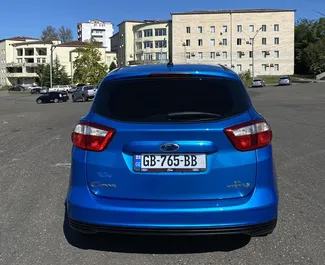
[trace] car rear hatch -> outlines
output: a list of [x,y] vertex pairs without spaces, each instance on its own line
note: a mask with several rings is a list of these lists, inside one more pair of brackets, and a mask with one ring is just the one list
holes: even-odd
[[249,111],[250,101],[241,82],[236,80],[221,78],[198,76],[152,76],[117,80],[110,80],[104,81],[98,91],[91,111],[87,118],[88,126],[94,126],[96,133],[108,132],[109,136],[107,147],[100,151],[88,151],[86,156],[87,164],[87,174],[89,189],[96,195],[110,198],[150,200],[203,200],[236,198],[248,195],[254,188],[257,168],[256,163],[256,150],[242,152],[236,149],[225,132],[228,127],[252,121]]

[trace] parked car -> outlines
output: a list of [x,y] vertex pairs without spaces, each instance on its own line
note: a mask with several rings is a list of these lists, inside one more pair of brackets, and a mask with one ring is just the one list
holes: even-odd
[[265,85],[265,81],[263,79],[257,78],[259,79],[254,79],[252,83],[251,87],[264,87]]
[[71,87],[70,85],[56,85],[49,89],[50,92],[57,92],[64,91],[68,92]]
[[40,94],[44,94],[49,93],[49,89],[46,87],[42,87],[41,92],[40,90]]
[[290,85],[292,84],[291,79],[291,78],[287,76],[285,77],[281,77],[279,80],[279,84],[278,84],[279,86],[284,85]]
[[40,87],[34,87],[30,89],[30,93],[33,94],[39,94],[41,92],[42,88]]
[[67,219],[71,227],[82,233],[112,232],[116,233],[175,234],[246,234],[250,236],[264,236],[271,233],[276,226],[278,211],[278,195],[276,175],[272,153],[272,131],[269,124],[254,108],[245,87],[236,73],[223,66],[161,64],[122,68],[107,75],[100,85],[90,111],[81,119],[72,132],[72,146],[70,185],[67,196]]
[[88,99],[92,99],[95,97],[97,90],[97,88],[93,86],[87,85],[80,87],[73,93],[72,98],[73,102],[75,102],[79,100],[86,101],[90,100]]
[[37,98],[36,101],[39,104],[44,103],[48,103],[52,102],[56,103],[61,102],[65,102],[69,100],[69,97],[65,91],[61,91],[63,92],[50,92],[46,94],[44,94]]
[[23,86],[22,86],[18,85],[20,86],[15,86],[8,89],[8,91],[24,91],[27,89]]
[[68,89],[68,93],[72,93],[76,91],[77,89],[77,87],[76,86],[72,86]]

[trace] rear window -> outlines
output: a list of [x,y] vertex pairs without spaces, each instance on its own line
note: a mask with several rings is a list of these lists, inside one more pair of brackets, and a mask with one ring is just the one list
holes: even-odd
[[[249,108],[250,102],[246,91],[241,82],[235,80],[200,77],[180,77],[168,78],[150,77],[148,78],[137,78],[106,81],[101,84],[92,107],[92,111],[102,116],[112,119],[125,122],[172,122],[203,121],[214,119],[216,120],[233,116],[245,112]],[[208,113],[211,115],[186,115],[182,117],[172,114],[183,113]],[[174,119],[170,119],[170,113]]]

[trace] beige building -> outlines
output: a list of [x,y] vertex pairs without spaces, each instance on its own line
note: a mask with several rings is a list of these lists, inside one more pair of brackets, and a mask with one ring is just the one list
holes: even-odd
[[[66,43],[62,43],[59,41],[46,41],[32,38],[22,37],[14,37],[8,39],[0,40],[0,85],[21,85],[28,86],[38,84],[37,67],[41,64],[48,64],[51,60],[51,49],[53,53],[53,60],[57,57],[69,76],[72,78],[72,84],[73,82],[73,63],[78,54],[76,48],[85,46],[87,43],[78,41],[74,41]],[[110,66],[111,62],[116,60],[116,53],[107,51],[106,52],[106,47],[98,47],[101,54],[101,60]]]
[[134,21],[127,20],[129,21],[124,21],[118,25],[119,31],[117,34],[113,35],[111,39],[112,51],[117,52],[119,66],[124,66],[128,65],[156,63],[167,62],[170,55],[169,53],[170,49],[169,48],[171,36],[171,32],[170,28],[171,22],[166,20],[156,20]]
[[228,10],[206,11],[199,11],[179,13],[172,13],[172,43],[173,63],[189,63],[212,64],[212,65],[221,64],[228,66],[238,73],[247,70],[254,71],[255,75],[292,75],[294,72],[294,21],[295,10],[251,9],[253,10]]

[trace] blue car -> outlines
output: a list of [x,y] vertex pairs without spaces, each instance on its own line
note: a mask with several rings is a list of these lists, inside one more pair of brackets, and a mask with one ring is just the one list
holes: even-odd
[[251,236],[264,236],[272,233],[276,226],[278,207],[278,194],[276,176],[271,146],[272,134],[270,126],[260,114],[255,111],[245,88],[237,74],[224,66],[160,64],[120,68],[107,75],[99,86],[96,97],[89,112],[75,127],[72,134],[72,158],[70,184],[67,196],[67,216],[70,226],[81,233],[90,234],[101,232],[160,235],[217,234],[245,234]]

